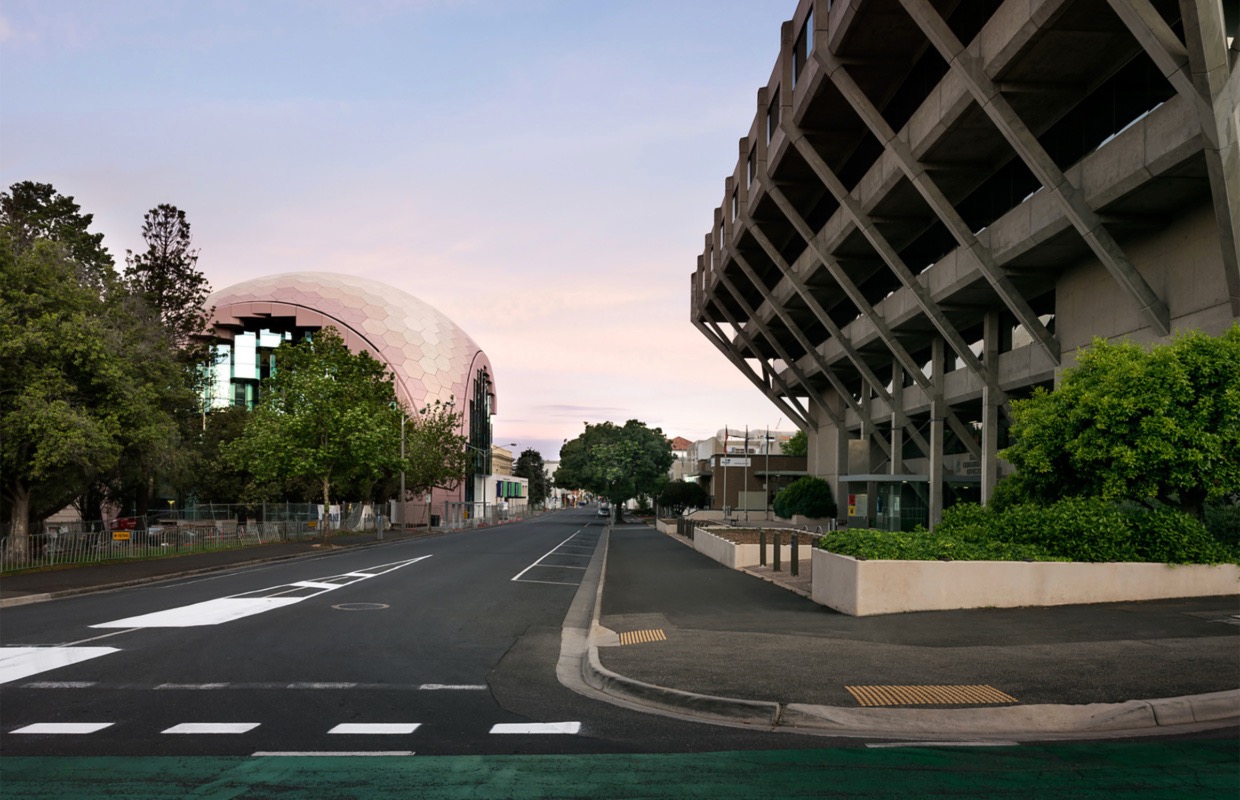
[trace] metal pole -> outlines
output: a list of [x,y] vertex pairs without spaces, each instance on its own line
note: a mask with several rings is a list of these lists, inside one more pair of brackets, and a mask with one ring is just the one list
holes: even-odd
[[774,547],[773,548],[773,571],[777,572],[781,571],[781,555],[780,551],[781,541],[781,534],[776,530],[773,534]]
[[398,520],[403,530],[407,526],[405,503],[406,499],[406,484],[405,486],[406,475],[404,467],[405,455],[405,432],[406,416],[402,407],[401,428],[400,455],[402,467],[400,475],[400,489],[398,510],[399,508]]
[[791,547],[790,574],[795,577],[799,575],[798,536],[795,532],[791,534]]

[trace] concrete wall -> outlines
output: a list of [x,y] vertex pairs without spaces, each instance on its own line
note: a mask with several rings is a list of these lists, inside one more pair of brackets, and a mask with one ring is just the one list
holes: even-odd
[[[733,569],[760,565],[760,546],[756,544],[736,544],[699,528],[695,533],[693,543],[697,551],[718,562]],[[790,543],[780,546],[780,561],[785,564],[789,563],[792,555]],[[774,557],[774,549],[772,543],[768,541],[767,548],[768,564]],[[803,557],[809,548],[807,543],[801,543],[799,550]],[[788,534],[783,534],[783,541],[788,542]]]
[[1240,594],[1240,565],[1174,565],[1143,563],[1105,563],[937,561],[862,561],[816,549],[812,556],[812,599],[818,603],[853,616],[935,610],[995,607],[1019,607],[1114,602]]

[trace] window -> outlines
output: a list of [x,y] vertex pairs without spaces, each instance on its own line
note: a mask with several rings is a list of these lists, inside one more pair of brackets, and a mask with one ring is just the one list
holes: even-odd
[[811,8],[806,20],[794,43],[793,50],[793,62],[792,79],[794,88],[812,52],[813,28],[813,14]]
[[769,144],[779,124],[780,108],[779,104],[780,100],[780,93],[778,87],[768,108],[766,119],[767,123],[766,130],[766,142]]
[[751,187],[754,176],[755,178],[756,160],[756,146],[750,149],[747,160],[747,167],[746,182],[747,188]]
[[738,214],[738,197],[736,192],[733,192],[730,203],[731,221],[735,222]]

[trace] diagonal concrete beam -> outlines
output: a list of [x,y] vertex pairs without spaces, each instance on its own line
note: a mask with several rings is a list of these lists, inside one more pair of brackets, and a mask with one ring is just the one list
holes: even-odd
[[903,172],[939,219],[952,234],[963,251],[973,259],[978,269],[1010,311],[1057,365],[1061,359],[1061,349],[1058,341],[1037,316],[1003,269],[997,266],[990,248],[980,242],[924,166],[917,161],[907,141],[899,137],[837,58],[828,52],[815,51],[815,58],[833,83],[884,147],[896,158]]
[[716,327],[698,318],[693,321],[694,326],[748,379],[770,400],[785,413],[792,422],[800,429],[808,432],[811,428],[807,412],[794,402],[790,393],[787,401],[757,375],[747,363],[734,352],[734,348],[723,332]]
[[[781,359],[788,365],[788,369],[812,397],[818,397],[820,408],[827,408],[814,388],[785,349],[763,324],[757,320],[753,309],[740,292],[726,275],[721,275],[721,281],[729,291],[740,306],[744,314],[759,330]],[[850,394],[836,374],[824,363],[819,364],[825,376],[836,391],[862,419],[869,423],[869,416]],[[765,361],[759,350],[755,347],[752,338],[746,338],[746,343],[754,357]],[[746,336],[745,329],[732,319],[725,307],[720,309],[742,336]],[[885,441],[879,444],[889,455],[890,448]],[[772,370],[771,374],[773,378],[777,374]]]
[[986,73],[980,59],[965,48],[928,0],[898,0],[905,10],[963,83],[983,111],[1017,154],[1054,199],[1087,245],[1117,283],[1132,299],[1151,328],[1161,336],[1170,334],[1170,315],[1167,305],[1153,290],[1129,260],[1097,214],[1089,205],[1079,188],[1071,183],[1020,118]]
[[919,281],[857,200],[851,194],[829,166],[803,136],[803,131],[790,121],[791,114],[784,114],[781,126],[789,140],[874,249],[913,297],[922,312],[939,333],[971,370],[985,382],[989,381],[989,370],[977,357],[934,300],[925,286]]
[[[908,427],[912,439],[924,453],[928,453],[928,443],[908,418],[902,407],[897,407],[892,396],[866,363],[860,357],[843,336],[837,327],[832,335],[837,340],[861,373],[864,381],[891,407],[897,424],[902,428]],[[822,371],[829,376],[835,375],[827,362],[810,342],[803,331],[757,277],[755,271],[739,253],[732,253],[733,259],[759,291],[800,345],[811,357]],[[864,422],[868,422],[861,413],[861,408],[846,390],[838,386],[837,390],[862,417]],[[750,319],[761,326],[756,314],[750,313]],[[764,334],[770,340],[774,341],[763,325]]]

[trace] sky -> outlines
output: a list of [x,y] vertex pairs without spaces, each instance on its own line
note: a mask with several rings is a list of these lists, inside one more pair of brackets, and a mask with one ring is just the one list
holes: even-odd
[[639,420],[673,437],[704,439],[726,425],[794,429],[787,420],[690,322],[690,278],[756,108],[756,89],[767,81],[778,54],[780,25],[796,8],[790,0],[0,0],[0,186],[28,180],[51,184],[92,215],[119,267],[127,250],[140,251],[142,214],[163,202],[186,211],[202,270],[214,290],[266,274],[323,270],[367,277],[411,293],[448,315],[481,346],[493,363],[498,394],[493,440],[556,459],[560,444],[581,434],[586,422]]

